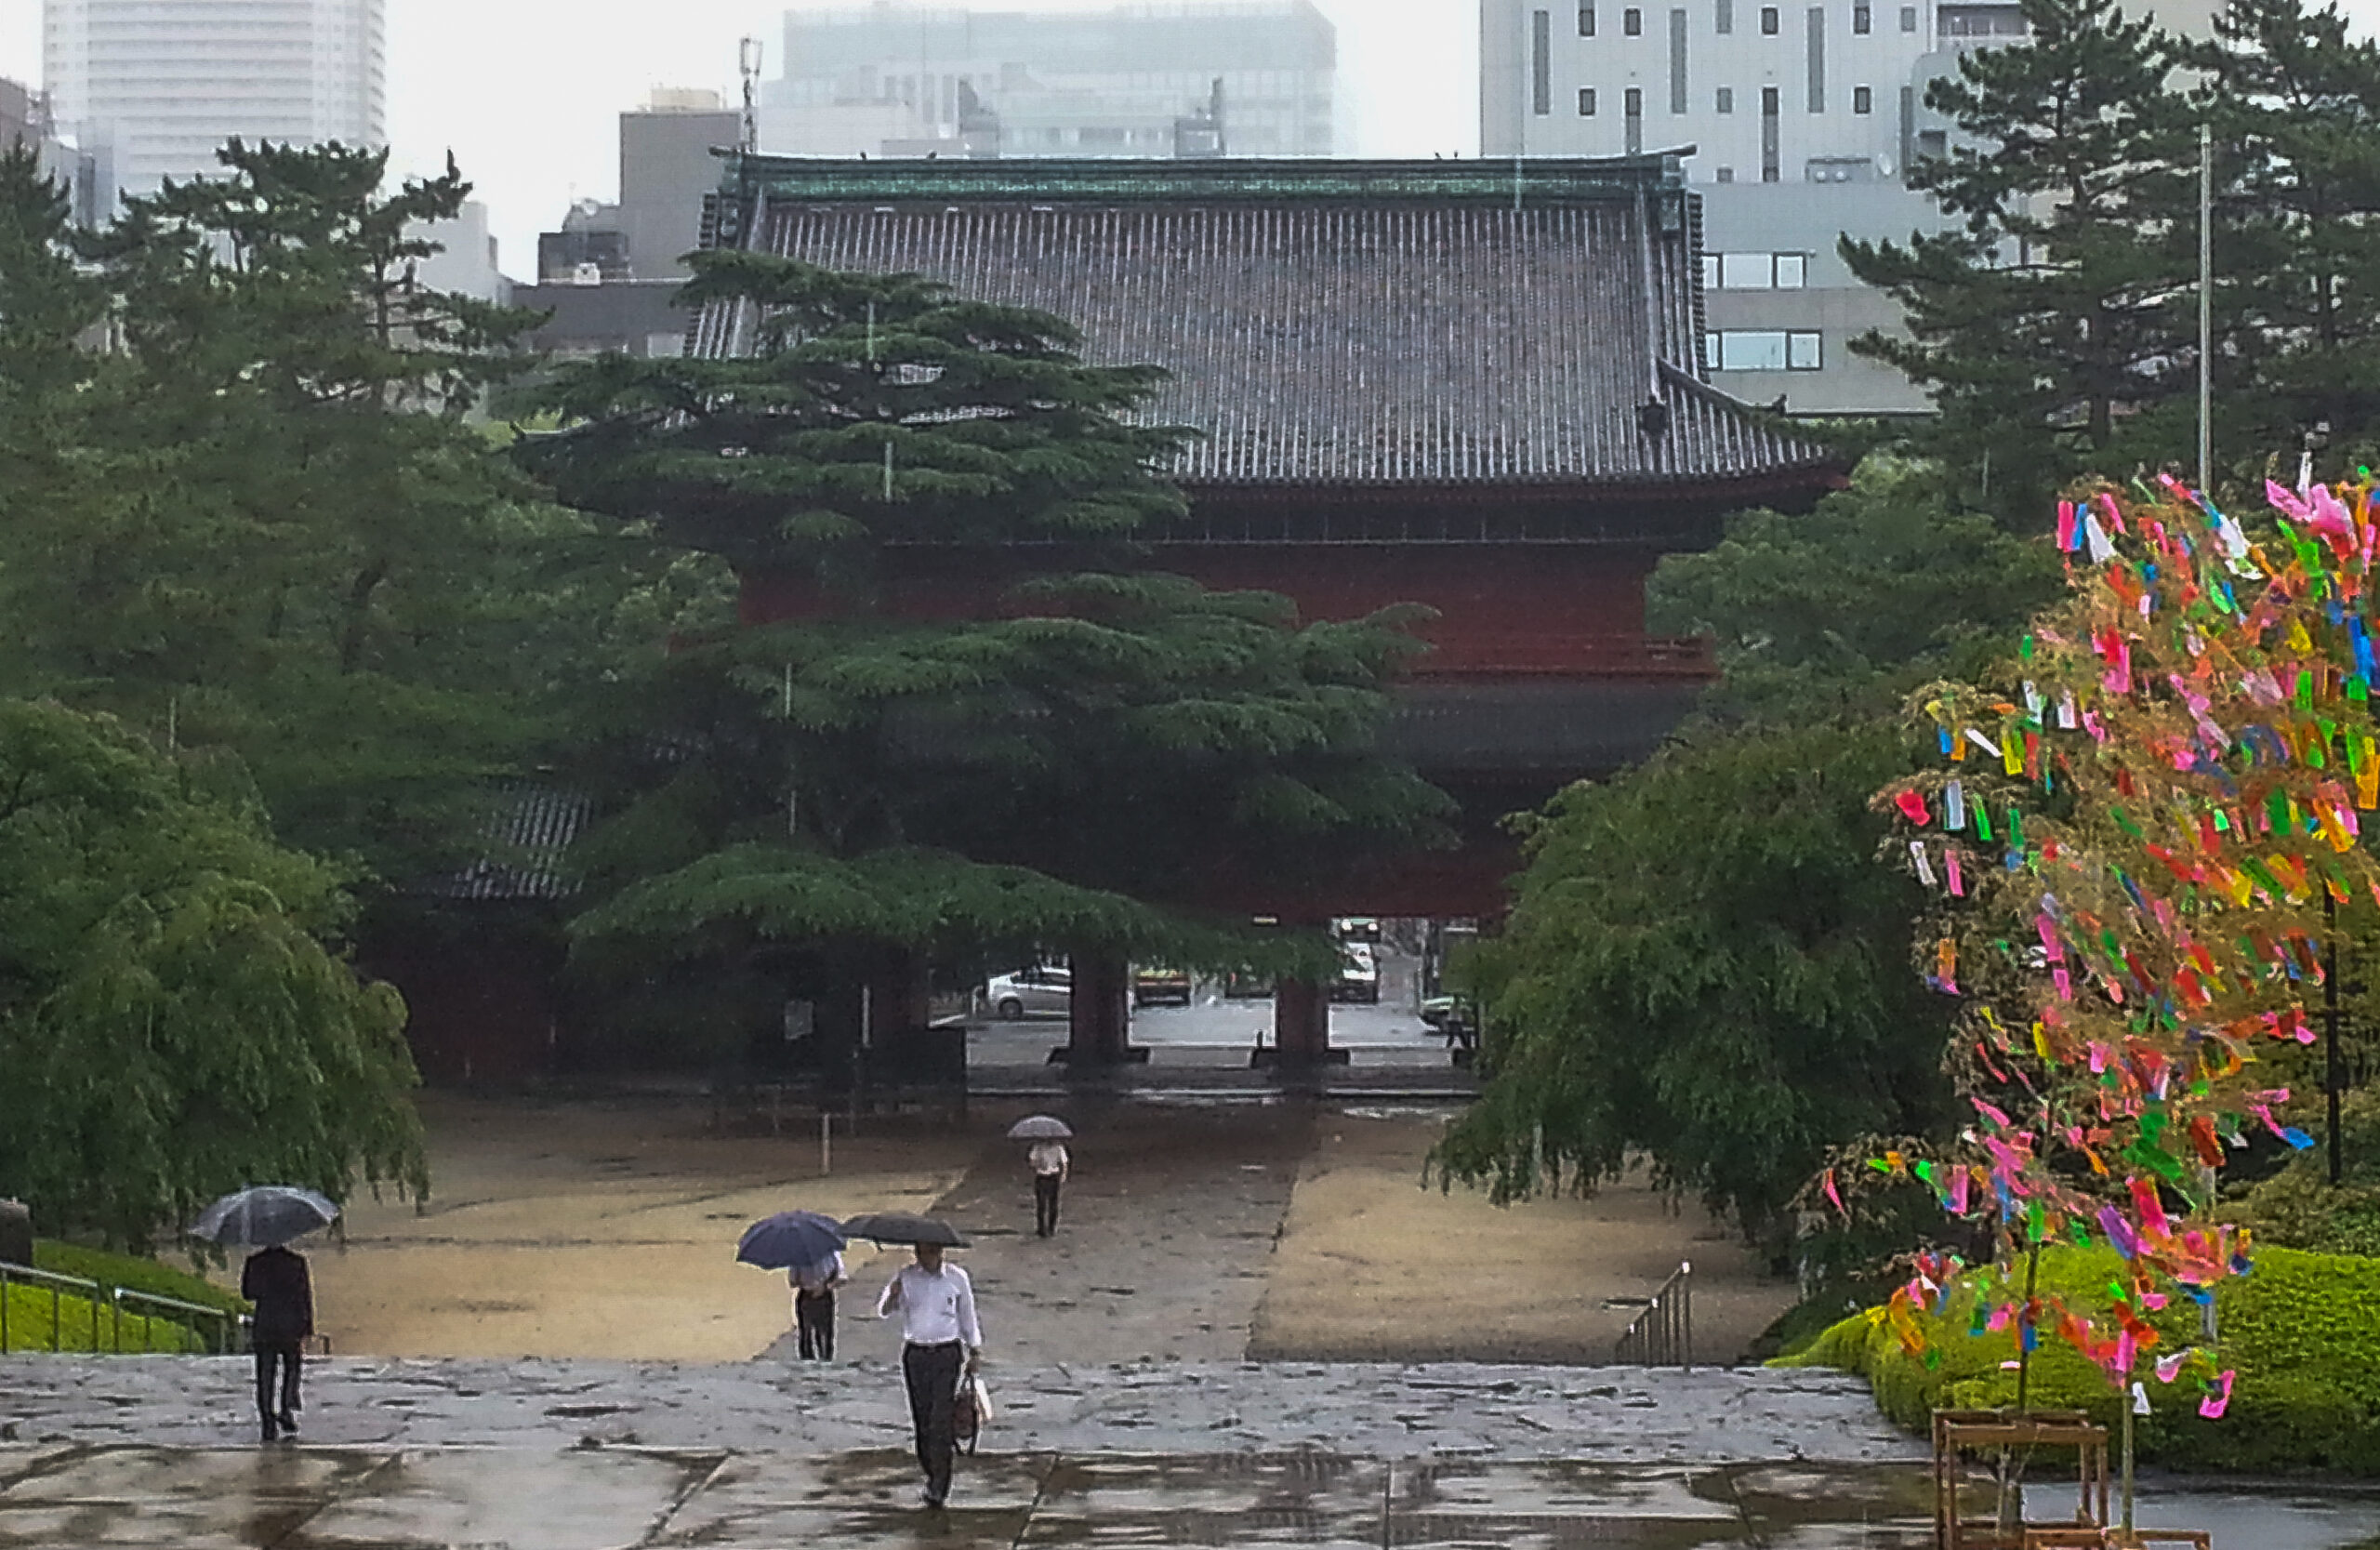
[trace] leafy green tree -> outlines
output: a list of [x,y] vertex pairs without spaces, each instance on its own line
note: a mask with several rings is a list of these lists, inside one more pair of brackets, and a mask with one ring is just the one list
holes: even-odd
[[1912,434],[1916,448],[1978,484],[1987,455],[2000,510],[2023,513],[2030,527],[2060,484],[2085,468],[2122,469],[2186,455],[2192,436],[2158,409],[2195,396],[2195,133],[2191,118],[2165,87],[2176,61],[2175,43],[2147,20],[2127,20],[2114,0],[2021,0],[2030,35],[2022,44],[1962,53],[1956,75],[1929,85],[1927,106],[1952,118],[1964,141],[1910,168],[1911,184],[1933,193],[1958,226],[1901,244],[1844,238],[1841,252],[1861,281],[1889,292],[1905,309],[1908,337],[1871,333],[1854,350],[1896,366],[1932,394],[1937,416]]
[[2380,371],[2373,347],[2380,337],[2380,44],[2349,35],[2348,20],[2334,5],[2316,9],[2300,0],[2237,0],[2215,13],[2213,40],[2185,47],[2184,57],[2204,74],[2196,100],[2223,149],[2218,262],[2224,292],[2249,325],[2227,336],[2231,361],[2223,416],[2233,439],[2257,446],[2290,449],[2319,424],[2332,427],[2332,452],[2318,466],[2342,470],[2380,449]]
[[[1235,861],[1287,885],[1365,848],[1432,839],[1444,799],[1372,748],[1385,673],[1412,645],[1395,616],[1298,627],[1283,599],[1214,592],[1146,570],[1135,540],[1184,508],[1160,471],[1183,432],[1138,421],[1155,374],[1084,364],[1072,328],[1048,315],[967,300],[918,277],[843,274],[752,253],[699,254],[684,301],[736,307],[754,342],[735,358],[594,362],[560,371],[539,399],[568,429],[522,443],[522,457],[562,496],[670,552],[695,551],[733,563],[757,623],[689,642],[589,703],[583,779],[602,795],[606,818],[585,850],[599,908],[581,926],[591,957],[704,943],[756,975],[753,1004],[880,947],[950,957],[1032,949],[1223,956],[1274,951],[1252,938],[1224,945],[1197,918],[1200,889]],[[889,881],[943,904],[883,912]]]
[[0,1193],[24,1198],[51,1230],[91,1229],[134,1246],[168,1235],[214,1195],[254,1182],[298,1183],[342,1199],[358,1180],[418,1193],[428,1187],[400,1000],[390,987],[361,982],[337,947],[352,911],[337,869],[275,843],[263,815],[219,761],[170,760],[118,723],[51,705],[0,699]]
[[[615,553],[583,519],[542,500],[468,416],[493,381],[517,367],[510,347],[531,317],[421,285],[419,223],[455,213],[469,188],[454,170],[382,193],[384,153],[234,145],[222,152],[223,175],[130,201],[120,223],[94,238],[69,232],[58,199],[21,164],[0,175],[7,286],[36,303],[0,307],[0,355],[39,365],[11,378],[10,475],[0,487],[0,685],[116,713],[169,745],[231,750],[247,765],[284,837],[309,848],[362,855],[378,875],[400,880],[456,859],[477,842],[488,778],[520,768],[627,585]],[[91,349],[96,322],[111,348]]]
[[2047,543],[2013,538],[1988,517],[1953,507],[1938,469],[1875,456],[1806,517],[1740,513],[1712,551],[1665,558],[1647,590],[1657,629],[1716,632],[1724,674],[1699,723],[1646,764],[1606,784],[1575,786],[1528,824],[1529,861],[1507,930],[1482,953],[1488,1087],[1435,1155],[1445,1175],[1485,1184],[1499,1199],[1598,1185],[1645,1157],[1665,1182],[1697,1191],[1755,1239],[1782,1247],[1792,1200],[1831,1149],[1864,1135],[1925,1133],[1947,1118],[1940,1063],[1950,1011],[1910,974],[1907,960],[1924,898],[1911,880],[1875,866],[1890,828],[1861,783],[1910,769],[1912,756],[1897,721],[1904,694],[1957,663],[1986,663],[2009,650],[2023,621],[2057,594],[2059,569]]
[[1866,810],[1873,786],[1908,767],[1900,739],[1873,726],[1826,726],[1717,735],[1668,749],[1619,782],[1569,788],[1529,830],[1529,864],[1502,938],[1489,951],[1488,1086],[1450,1129],[1435,1158],[1448,1175],[1486,1184],[1499,1201],[1616,1179],[1641,1155],[1664,1184],[1696,1192],[1761,1241],[1782,1242],[1789,1203],[1832,1146],[1858,1134],[1929,1129],[1944,1117],[1947,1088],[1937,1071],[1948,1019],[1909,973],[1909,928],[1923,902],[1912,881],[1874,865],[1882,823]]
[[1876,454],[1858,469],[1851,485],[1801,516],[1757,510],[1729,518],[1724,540],[1709,552],[1665,557],[1648,586],[1648,617],[1663,632],[1714,634],[1724,680],[1704,709],[1724,721],[1783,725],[1895,712],[1906,693],[1937,673],[1976,670],[2008,645],[2013,627],[2057,595],[2060,567],[2049,546],[2011,537],[1987,513],[1957,504],[1940,470],[1933,465]]

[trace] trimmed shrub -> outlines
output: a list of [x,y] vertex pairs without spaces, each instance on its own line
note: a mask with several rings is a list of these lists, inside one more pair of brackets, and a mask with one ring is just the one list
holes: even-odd
[[[2261,1249],[2250,1276],[2225,1279],[2216,1291],[2220,1366],[2237,1371],[2236,1388],[2226,1417],[2215,1422],[2199,1417],[2196,1390],[2186,1382],[2167,1388],[2144,1372],[2154,1412],[2138,1420],[2135,1442],[2141,1460],[2177,1468],[2268,1474],[2333,1473],[2380,1477],[2380,1259]],[[1996,1409],[2016,1403],[2014,1332],[1968,1336],[1973,1294],[1962,1292],[1927,1323],[1934,1361],[1909,1356],[1886,1326],[1862,1313],[1839,1321],[1803,1352],[1773,1365],[1830,1367],[1865,1374],[1885,1416],[1922,1434],[1935,1409]],[[2112,1431],[2121,1424],[2121,1397],[2096,1368],[2046,1330],[2032,1358],[2027,1403],[2033,1409],[2084,1409]],[[2082,1311],[2101,1307],[2121,1263],[2111,1251],[2055,1248],[2043,1254],[2040,1289]],[[2197,1305],[2178,1297],[2151,1319],[2164,1339],[2160,1353],[2196,1343],[2200,1318]]]

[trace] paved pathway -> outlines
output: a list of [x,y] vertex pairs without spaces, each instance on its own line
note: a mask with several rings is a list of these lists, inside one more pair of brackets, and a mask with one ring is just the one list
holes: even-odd
[[[1180,1452],[1313,1449],[1384,1457],[1468,1457],[1699,1465],[1749,1461],[1894,1462],[1919,1457],[1916,1445],[1886,1425],[1858,1381],[1812,1371],[1673,1371],[1456,1364],[1134,1363],[986,1367],[1000,1415],[994,1439],[1003,1451]],[[588,1446],[813,1451],[901,1445],[908,1426],[897,1374],[890,1361],[872,1358],[826,1366],[770,1361],[709,1367],[564,1361],[410,1361],[337,1358],[309,1365],[306,1442],[382,1448],[461,1444],[557,1449]],[[245,1358],[0,1358],[0,1441],[219,1446],[246,1440]]]
[[[585,1362],[322,1361],[313,1372],[303,1446],[248,1444],[240,1359],[0,1358],[0,1546],[242,1546],[263,1550],[413,1550],[441,1545],[531,1550],[627,1550],[668,1546],[1313,1545],[1530,1550],[1581,1546],[1915,1550],[1930,1543],[1924,1467],[1912,1442],[1884,1427],[1858,1384],[1807,1372],[1667,1372],[1461,1365],[1113,1364],[1000,1370],[994,1378],[1005,1409],[943,1516],[919,1510],[893,1371],[883,1362],[688,1367]],[[2307,1491],[2223,1491],[2150,1481],[2143,1520],[2211,1527],[2226,1550],[2371,1550],[2380,1543],[2380,1496]]]

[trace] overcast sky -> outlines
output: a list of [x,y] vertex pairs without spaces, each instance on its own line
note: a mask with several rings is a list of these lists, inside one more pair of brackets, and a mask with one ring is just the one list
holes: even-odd
[[[534,268],[534,233],[555,225],[571,198],[616,192],[616,113],[639,104],[654,86],[734,86],[737,38],[747,33],[764,40],[767,75],[776,74],[784,0],[389,0],[390,131],[399,168],[435,171],[450,148],[491,210],[506,271],[519,277]],[[1476,151],[1476,0],[1316,0],[1339,28],[1339,86],[1355,136],[1345,153],[1387,156]],[[0,77],[38,80],[39,0],[0,0]],[[984,9],[1101,9],[1114,0],[974,0]],[[2347,0],[2347,9],[2369,29],[2380,19],[2380,0]]]
[[[399,167],[435,171],[449,147],[490,208],[506,271],[518,277],[534,269],[535,233],[554,227],[571,198],[616,193],[616,113],[641,103],[654,86],[710,86],[734,92],[738,38],[749,33],[765,43],[764,77],[777,74],[785,0],[388,0],[390,133]],[[1338,27],[1340,86],[1356,138],[1355,154],[1416,155],[1476,149],[1476,0],[1316,0]],[[0,76],[33,82],[39,77],[39,0],[0,0]],[[1105,9],[1115,0],[972,0],[979,9]]]

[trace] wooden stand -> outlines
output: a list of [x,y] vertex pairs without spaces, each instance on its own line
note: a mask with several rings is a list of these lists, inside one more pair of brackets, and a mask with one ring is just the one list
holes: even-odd
[[[2107,1431],[2080,1411],[1942,1411],[1934,1412],[1933,1426],[1936,1542],[1938,1550],[2054,1550],[2075,1545],[2100,1547],[2109,1544],[2109,1482]],[[2074,1517],[2063,1522],[2016,1525],[2004,1531],[1995,1519],[1962,1519],[1958,1490],[1964,1477],[1966,1454],[2042,1448],[2076,1450],[2078,1503]]]

